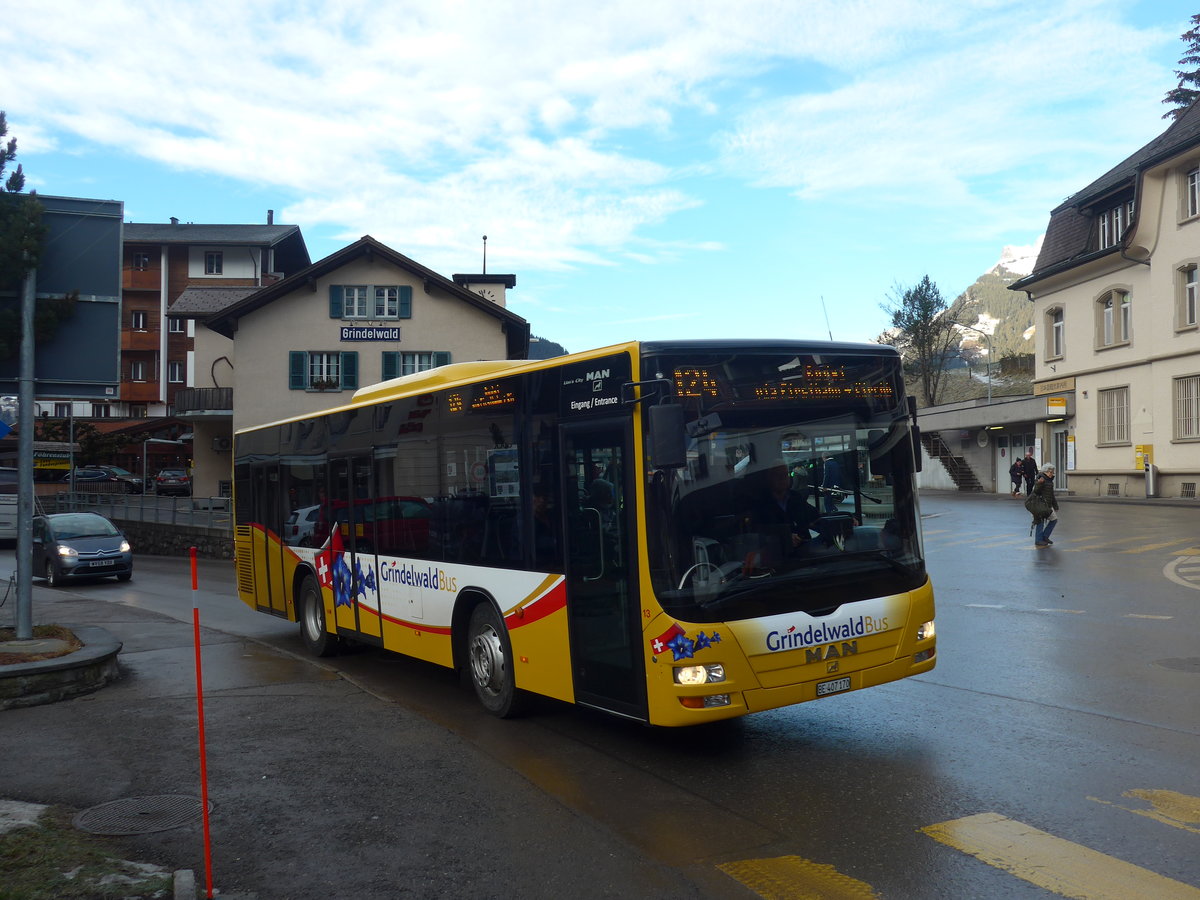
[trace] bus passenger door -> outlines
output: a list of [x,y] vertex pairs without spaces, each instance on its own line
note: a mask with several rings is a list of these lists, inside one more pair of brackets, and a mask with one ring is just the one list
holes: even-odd
[[637,531],[629,525],[635,504],[627,490],[631,475],[625,453],[631,423],[626,419],[595,424],[563,426],[564,469],[562,494],[566,528],[566,587],[576,701],[645,720],[645,682],[639,640],[638,602],[633,587],[634,560],[632,537]]
[[368,455],[338,458],[330,461],[330,508],[337,530],[331,533],[331,544],[335,533],[341,545],[340,564],[337,558],[332,558],[336,621],[339,627],[352,628],[366,636],[381,637],[381,621],[379,615],[378,575],[375,552],[375,504],[372,479],[372,458]]

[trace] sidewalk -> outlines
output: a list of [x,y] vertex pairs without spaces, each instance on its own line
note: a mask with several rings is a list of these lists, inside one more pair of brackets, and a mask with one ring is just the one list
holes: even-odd
[[[1200,510],[1200,499],[1127,497],[1091,496],[1063,491],[1056,491],[1055,496],[1061,502],[1074,502],[1106,504],[1116,506],[1129,505],[1191,508]],[[949,489],[922,488],[919,492],[921,496],[953,496],[963,498],[976,498],[1001,500],[1015,503],[1018,498],[1014,498],[1007,492],[966,492]],[[1020,499],[1025,499],[1023,493]]]
[[[680,870],[660,864],[486,753],[486,733],[501,741],[515,723],[499,722],[481,713],[471,741],[416,713],[375,696],[327,663],[203,626],[205,600],[201,600],[201,637],[214,887],[222,898],[443,898],[475,897],[698,898],[719,896]],[[100,627],[123,645],[119,657],[121,677],[96,692],[57,703],[0,711],[0,801],[66,807],[72,814],[115,801],[187,796],[200,798],[195,658],[192,623],[103,597],[104,583],[52,589],[34,585],[34,622]],[[120,837],[121,856],[194,878],[200,897],[205,889],[203,826],[198,816],[175,828]],[[12,626],[16,611],[12,600],[0,609],[0,626]],[[238,601],[214,596],[210,604]]]

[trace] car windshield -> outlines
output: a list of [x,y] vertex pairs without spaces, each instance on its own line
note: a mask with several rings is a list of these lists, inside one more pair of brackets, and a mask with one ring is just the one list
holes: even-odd
[[172,477],[176,478],[185,476],[184,471],[179,469],[165,469],[159,472],[159,477]]
[[99,515],[82,513],[57,516],[50,520],[50,529],[56,540],[63,541],[79,538],[113,536],[119,534],[118,529],[108,520]]
[[136,477],[128,470],[118,466],[106,466],[105,469],[109,472],[115,475]]

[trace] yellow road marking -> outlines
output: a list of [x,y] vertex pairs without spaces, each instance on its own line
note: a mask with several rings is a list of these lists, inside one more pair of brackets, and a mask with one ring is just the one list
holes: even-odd
[[1123,793],[1123,796],[1147,801],[1154,808],[1150,809],[1134,809],[1093,797],[1088,798],[1093,801],[1118,808],[1194,834],[1200,834],[1200,828],[1192,826],[1200,825],[1200,798],[1166,790],[1142,789],[1134,789]]
[[984,813],[929,826],[920,830],[939,841],[1042,888],[1079,900],[1127,900],[1134,897],[1153,897],[1157,900],[1200,900],[1200,889],[1185,884],[1060,838],[996,813]]
[[1144,614],[1127,614],[1123,617],[1130,618],[1156,620],[1172,620],[1174,616]]
[[1196,556],[1200,557],[1200,547],[1193,547],[1190,548],[1173,551],[1176,555],[1187,556]]
[[767,900],[875,900],[879,896],[868,884],[840,873],[834,867],[793,856],[775,858],[742,860],[723,864],[717,867],[737,881]]

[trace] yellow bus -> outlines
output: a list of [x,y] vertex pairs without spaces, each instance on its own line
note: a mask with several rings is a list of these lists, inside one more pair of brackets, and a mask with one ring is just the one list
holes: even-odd
[[[234,442],[235,547],[239,596],[257,610],[297,622],[308,650],[322,656],[356,641],[468,672],[482,706],[499,717],[515,715],[537,694],[654,725],[686,726],[823,698],[926,672],[935,666],[934,599],[924,564],[914,473],[920,458],[913,405],[906,399],[897,351],[885,346],[781,341],[659,341],[630,343],[544,360],[453,363],[362,388],[342,407],[237,432]],[[302,541],[288,535],[290,513],[303,510],[313,526]]]

